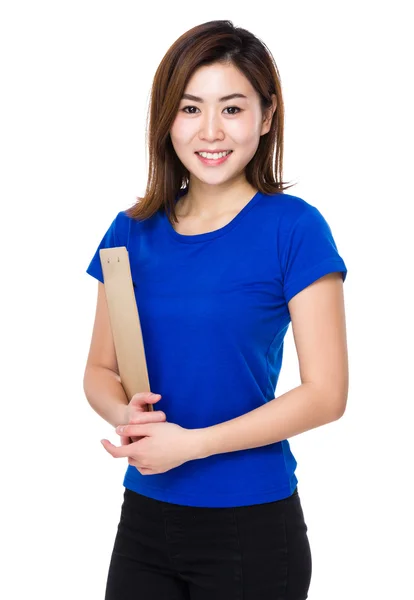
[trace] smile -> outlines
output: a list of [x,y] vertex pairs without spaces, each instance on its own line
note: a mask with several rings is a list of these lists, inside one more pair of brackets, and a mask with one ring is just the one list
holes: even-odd
[[226,161],[232,152],[232,150],[228,150],[228,151],[216,153],[201,152],[201,153],[197,152],[195,153],[200,160],[205,164],[214,166],[215,165],[221,164]]

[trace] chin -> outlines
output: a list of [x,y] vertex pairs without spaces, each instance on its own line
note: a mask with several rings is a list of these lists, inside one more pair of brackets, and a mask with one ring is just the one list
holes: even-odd
[[192,177],[207,185],[221,185],[226,183],[234,179],[234,175],[227,175],[225,176],[223,175],[219,177],[218,176],[214,177],[206,177],[200,176],[195,173],[191,173]]

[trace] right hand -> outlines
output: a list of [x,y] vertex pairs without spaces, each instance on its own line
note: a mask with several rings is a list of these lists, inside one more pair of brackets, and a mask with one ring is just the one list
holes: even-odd
[[[122,424],[135,423],[152,423],[166,421],[166,414],[162,411],[147,411],[147,404],[154,404],[160,400],[162,396],[159,394],[152,395],[152,392],[142,392],[140,393],[136,393],[131,399],[126,408],[126,418],[127,422]],[[132,442],[142,439],[142,436],[136,436],[130,437],[124,436],[120,436],[121,440],[121,445],[127,445]]]

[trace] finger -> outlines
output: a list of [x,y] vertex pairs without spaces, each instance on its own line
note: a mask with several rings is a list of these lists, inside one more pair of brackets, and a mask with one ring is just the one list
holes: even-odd
[[166,414],[162,411],[155,411],[151,412],[139,412],[132,415],[129,420],[129,423],[144,423],[161,422],[166,420]]
[[131,444],[120,446],[121,447],[116,446],[109,441],[105,439],[100,441],[109,454],[110,454],[115,458],[127,457],[136,452],[136,448]]
[[120,436],[121,440],[121,445],[127,445],[131,443],[133,443],[143,438],[139,436]]
[[137,408],[140,412],[153,412],[154,408],[153,405],[161,399],[161,395],[157,394],[145,393],[138,393],[132,397],[129,404],[132,404],[132,406]]
[[141,392],[132,396],[130,403],[131,403],[138,406],[142,406],[149,403],[154,403],[158,401],[161,397],[161,395],[159,394],[154,394],[151,392]]
[[146,436],[120,436],[121,440],[121,445],[127,445],[131,443],[133,443],[142,439]]
[[145,436],[153,434],[153,423],[139,423],[135,424],[131,424],[119,426],[114,430],[117,434],[130,437],[133,436]]

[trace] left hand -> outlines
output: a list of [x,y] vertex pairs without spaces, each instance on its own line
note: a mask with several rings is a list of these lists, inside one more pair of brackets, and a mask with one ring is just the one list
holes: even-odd
[[105,439],[101,441],[105,449],[115,458],[128,457],[128,463],[136,468],[142,474],[156,474],[165,472],[197,457],[197,451],[198,431],[183,428],[176,424],[168,422],[161,422],[157,423],[135,424],[124,425],[122,432],[119,426],[115,431],[121,435],[121,440],[126,437],[142,437],[138,441],[118,447]]

